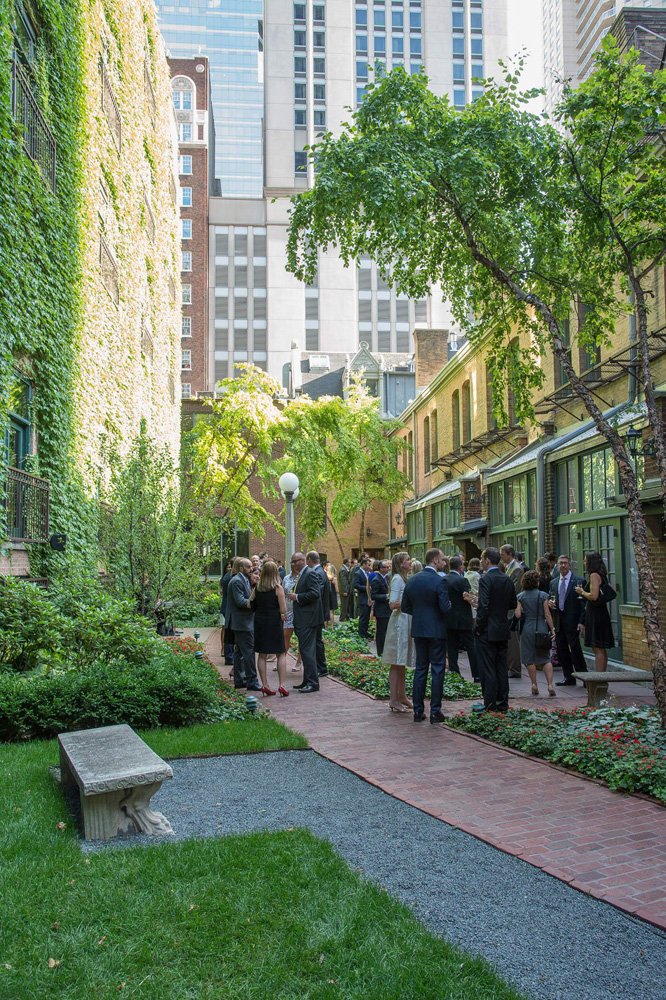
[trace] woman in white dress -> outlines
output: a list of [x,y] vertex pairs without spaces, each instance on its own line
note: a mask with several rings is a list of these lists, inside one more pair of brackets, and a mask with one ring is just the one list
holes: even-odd
[[401,612],[401,602],[407,578],[412,568],[412,561],[408,552],[398,552],[393,556],[389,603],[392,613],[387,627],[382,662],[389,667],[389,679],[390,693],[389,708],[395,712],[408,712],[414,708],[406,694],[405,668],[414,666],[413,658],[414,654],[411,633],[411,615]]

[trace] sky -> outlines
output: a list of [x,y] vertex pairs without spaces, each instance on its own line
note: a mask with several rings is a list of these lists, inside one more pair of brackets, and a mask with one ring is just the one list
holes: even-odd
[[528,52],[523,79],[525,88],[542,86],[543,82],[542,33],[542,7],[541,0],[508,0],[508,9],[509,53],[516,53],[524,47]]

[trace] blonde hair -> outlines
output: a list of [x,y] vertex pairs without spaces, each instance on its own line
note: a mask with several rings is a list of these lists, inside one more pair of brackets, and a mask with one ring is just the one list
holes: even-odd
[[391,568],[392,575],[399,575],[406,579],[408,574],[402,570],[406,562],[410,558],[408,551],[401,551],[394,554],[392,561]]
[[278,567],[274,561],[270,560],[266,560],[262,566],[260,578],[257,587],[257,591],[262,592],[267,592],[273,590],[281,584]]
[[412,562],[412,566],[411,575],[414,575],[419,572],[423,571],[423,564],[419,560],[413,559]]
[[337,577],[337,571],[335,566],[329,562],[325,567],[325,571],[330,581],[333,582]]
[[233,560],[231,570],[232,575],[237,575],[240,570],[242,565],[246,558],[241,556],[236,556]]

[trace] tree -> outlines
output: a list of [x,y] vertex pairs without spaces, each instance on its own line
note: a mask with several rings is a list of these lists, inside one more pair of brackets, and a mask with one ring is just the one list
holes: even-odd
[[312,540],[322,534],[322,526],[326,520],[336,536],[342,558],[345,554],[339,536],[340,530],[359,514],[359,553],[365,548],[365,516],[374,502],[394,503],[405,497],[410,481],[397,467],[397,457],[402,441],[388,437],[396,422],[381,420],[378,400],[369,395],[361,374],[353,378],[346,400],[328,396],[314,402],[305,398],[288,405],[285,411],[283,428],[284,456],[276,471],[288,466],[299,474],[299,507],[307,538]]
[[[345,263],[370,253],[385,278],[413,297],[425,296],[436,282],[452,303],[456,317],[472,340],[490,334],[495,409],[503,417],[503,390],[510,379],[517,420],[533,417],[532,398],[545,379],[539,359],[551,351],[614,454],[626,499],[638,569],[646,637],[654,668],[655,691],[662,719],[666,726],[666,644],[661,632],[658,597],[634,466],[618,430],[604,415],[586,383],[571,364],[564,328],[573,302],[581,300],[590,310],[579,337],[582,344],[610,344],[618,318],[629,309],[617,274],[624,274],[640,308],[644,279],[664,257],[666,161],[653,138],[663,132],[666,97],[666,73],[645,74],[633,52],[625,60],[607,40],[590,80],[577,92],[567,92],[559,115],[570,131],[561,135],[546,119],[527,112],[523,106],[536,92],[519,93],[519,70],[507,69],[503,84],[486,81],[484,95],[461,112],[428,91],[426,77],[411,77],[397,68],[369,92],[339,139],[328,133],[316,147],[317,176],[314,188],[294,199],[288,245],[288,266],[301,280],[313,280],[319,248],[336,244]],[[658,457],[662,482],[666,485],[662,423],[650,401],[651,383],[645,312],[639,315],[642,375],[653,430],[660,440]]]

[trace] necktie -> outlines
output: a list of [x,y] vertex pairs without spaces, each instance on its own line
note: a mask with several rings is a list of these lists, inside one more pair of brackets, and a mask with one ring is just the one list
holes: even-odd
[[564,605],[566,596],[566,592],[567,588],[565,578],[561,577],[560,581],[559,592],[559,606],[561,611],[565,610],[564,609]]

